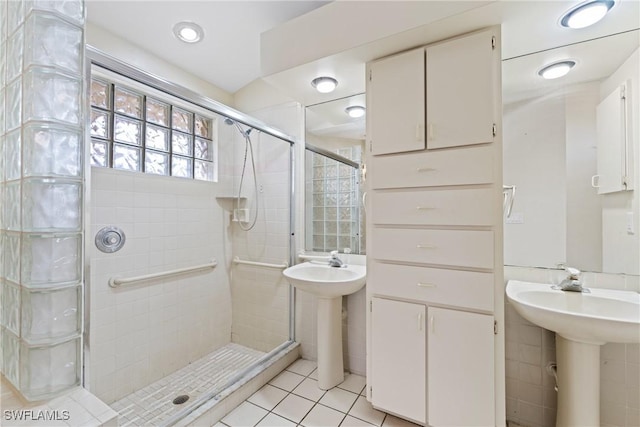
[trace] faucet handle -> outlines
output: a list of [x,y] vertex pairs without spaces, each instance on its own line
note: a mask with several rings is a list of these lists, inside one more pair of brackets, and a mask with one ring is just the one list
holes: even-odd
[[581,274],[581,271],[575,268],[569,267],[565,267],[565,271],[569,274],[572,279],[577,280],[579,275]]

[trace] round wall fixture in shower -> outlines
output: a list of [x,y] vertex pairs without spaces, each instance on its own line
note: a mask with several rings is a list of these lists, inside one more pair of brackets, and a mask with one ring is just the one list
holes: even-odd
[[98,231],[95,238],[96,247],[101,251],[107,253],[112,253],[121,249],[124,245],[126,238],[124,231],[118,227],[112,226],[107,226]]

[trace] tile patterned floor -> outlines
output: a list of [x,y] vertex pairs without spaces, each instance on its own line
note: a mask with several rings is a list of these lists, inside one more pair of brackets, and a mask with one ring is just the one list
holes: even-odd
[[259,359],[265,353],[231,343],[204,357],[132,394],[125,397],[112,404],[112,408],[119,412],[119,426],[124,427],[129,427],[151,425],[159,425],[182,409],[183,405],[173,405],[173,399],[181,395],[189,395],[191,402],[202,393],[220,388],[233,376]]
[[215,427],[243,427],[247,426],[282,427],[294,426],[315,427],[358,427],[362,426],[411,427],[416,425],[374,409],[366,399],[365,378],[357,375],[346,375],[344,382],[328,391],[320,390],[317,385],[317,371],[315,362],[299,359],[255,393],[220,421]]

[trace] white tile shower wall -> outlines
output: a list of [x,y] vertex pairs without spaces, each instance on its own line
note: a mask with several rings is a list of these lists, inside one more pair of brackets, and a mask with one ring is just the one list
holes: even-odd
[[[517,314],[511,305],[506,301],[505,313],[506,321],[506,386],[507,420],[529,427],[555,427],[557,395],[554,389],[554,379],[546,370],[547,363],[555,362],[555,334],[532,324]],[[601,425],[613,427],[640,427],[640,345],[609,343],[601,347],[600,394]],[[640,291],[640,276],[585,272],[582,278],[587,287],[593,287],[635,291]],[[543,283],[559,283],[566,274],[561,270],[519,267],[505,267],[505,282],[509,280],[519,280]]]
[[[92,168],[90,241],[101,227],[114,224],[125,231],[127,242],[121,251],[110,254],[101,253],[92,243],[89,253],[91,258],[90,295],[89,390],[105,401],[110,403],[178,369],[229,342],[231,334],[231,298],[227,268],[229,261],[227,250],[231,244],[225,236],[223,209],[215,202],[219,184],[133,173],[108,169]],[[129,277],[207,263],[217,259],[218,266],[213,270],[150,281],[117,289],[107,286],[111,276]]]

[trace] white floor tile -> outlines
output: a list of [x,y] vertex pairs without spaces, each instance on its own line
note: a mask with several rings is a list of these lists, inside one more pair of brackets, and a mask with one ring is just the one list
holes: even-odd
[[373,408],[371,404],[366,399],[364,396],[359,396],[355,403],[349,412],[349,415],[360,419],[368,422],[377,426],[381,426],[386,414]]
[[257,426],[262,427],[295,427],[296,424],[284,418],[273,413],[270,413],[258,423]]
[[362,392],[366,384],[366,379],[362,376],[354,374],[347,374],[344,381],[338,385],[339,388],[358,394]]
[[291,391],[303,381],[305,377],[285,370],[278,375],[268,383],[272,385],[287,391]]
[[254,426],[269,412],[253,404],[245,401],[230,413],[222,419],[223,423],[231,427],[237,427]]
[[401,419],[391,415],[387,415],[383,423],[383,427],[414,427],[418,425],[413,423],[403,419]]
[[284,399],[287,394],[287,392],[271,385],[267,384],[247,399],[250,402],[263,408],[267,410],[272,410],[278,403]]
[[309,378],[317,380],[318,378],[318,373],[316,368],[309,376]]
[[339,388],[333,388],[325,393],[319,402],[324,405],[337,410],[346,414],[357,399],[358,395]]
[[316,405],[302,421],[301,424],[306,427],[335,427],[339,426],[343,419],[345,414],[330,408],[320,405]]
[[376,426],[360,419],[347,415],[344,420],[341,424],[340,427],[374,427]]
[[292,394],[290,394],[272,410],[274,413],[294,422],[299,423],[307,414],[314,404],[314,402]]
[[285,369],[287,370],[304,376],[307,376],[313,372],[317,366],[317,363],[313,361],[303,359],[299,359]]
[[317,402],[324,395],[325,391],[318,388],[318,381],[312,379],[306,378],[303,382],[298,385],[293,391],[294,394],[304,397],[315,402]]

